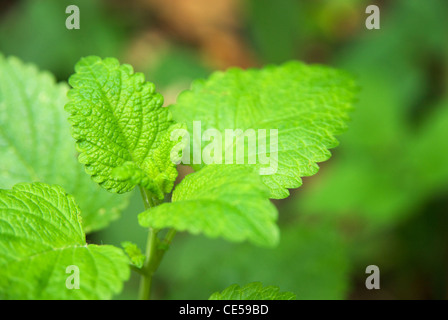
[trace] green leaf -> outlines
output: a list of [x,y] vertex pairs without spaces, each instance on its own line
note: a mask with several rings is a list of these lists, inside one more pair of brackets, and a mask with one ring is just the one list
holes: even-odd
[[275,286],[271,286],[263,287],[260,282],[253,282],[241,287],[239,285],[235,284],[227,288],[221,292],[216,292],[210,296],[209,300],[296,300],[297,298],[295,294],[291,292],[280,292],[279,288]]
[[[245,71],[233,68],[225,72],[216,72],[206,81],[197,81],[193,83],[191,90],[180,94],[176,105],[171,108],[175,121],[186,122],[191,138],[191,150],[194,150],[193,140],[201,140],[193,133],[193,121],[201,121],[202,132],[208,129],[217,129],[224,137],[225,129],[256,130],[257,134],[256,168],[261,171],[271,167],[275,173],[262,175],[262,181],[269,187],[272,198],[284,198],[289,195],[288,188],[298,188],[302,183],[300,177],[314,175],[318,170],[317,162],[326,161],[331,155],[328,149],[336,147],[338,143],[334,136],[341,133],[345,128],[355,89],[354,81],[346,74],[333,69],[318,65],[310,66],[297,62],[291,62],[278,66],[269,66],[261,70],[251,69]],[[234,159],[235,163],[244,160],[244,164],[250,164],[249,152],[244,152],[244,158]],[[228,151],[233,145],[235,157],[236,142],[234,138],[233,143],[229,140]],[[262,154],[271,160],[269,164],[262,164]],[[210,144],[202,137],[202,151]],[[225,155],[222,151],[217,157],[223,164]],[[260,150],[261,142],[266,140],[266,150]],[[261,138],[261,129],[265,129],[267,139]],[[248,139],[244,139],[245,150],[248,150]],[[193,168],[198,169],[204,165],[195,164]],[[267,147],[268,142],[272,143],[271,148]]]
[[116,59],[111,58],[101,59],[95,55],[80,59],[75,68],[76,73],[70,77],[69,82],[72,87],[68,94],[70,102],[65,107],[71,114],[69,120],[72,125],[72,134],[77,142],[77,147],[80,153],[79,161],[85,165],[87,173],[104,188],[112,192],[121,193],[130,191],[139,183],[159,198],[163,198],[163,193],[169,193],[177,176],[176,165],[169,159],[173,143],[169,138],[173,123],[169,110],[162,107],[163,97],[156,92],[153,83],[145,82],[143,74],[134,72],[130,65],[120,65]]
[[36,66],[24,64],[16,58],[12,57],[6,59],[0,53],[0,188],[8,189],[20,182],[31,182],[38,181],[60,185],[73,194],[83,213],[83,225],[85,232],[90,232],[104,227],[119,216],[120,211],[128,205],[128,196],[119,196],[111,194],[97,186],[84,171],[83,166],[77,162],[77,155],[67,120],[67,114],[64,110],[68,88],[67,84],[56,84],[54,78],[51,74],[37,70]]
[[138,268],[142,268],[143,265],[146,258],[144,254],[143,255],[141,251],[136,244],[132,243],[133,242],[126,241],[121,244],[134,265],[138,267]]
[[[109,299],[112,295],[121,291],[123,281],[127,280],[129,276],[128,260],[122,250],[111,246],[87,245],[84,233],[82,229],[79,209],[75,203],[73,197],[69,195],[59,186],[52,186],[38,182],[31,184],[18,184],[11,190],[0,190],[0,299]],[[79,271],[79,289],[68,289],[66,284],[75,284],[69,277],[76,274],[67,268],[74,265]]]
[[139,223],[145,227],[161,228],[172,227],[181,231],[186,230],[194,234],[202,233],[211,238],[220,236],[228,240],[237,242],[248,240],[258,245],[271,246],[278,244],[279,232],[275,222],[277,218],[277,212],[275,206],[269,202],[267,190],[261,182],[258,175],[249,168],[237,165],[211,165],[195,173],[188,175],[176,188],[173,193],[172,203],[165,203],[139,214]]

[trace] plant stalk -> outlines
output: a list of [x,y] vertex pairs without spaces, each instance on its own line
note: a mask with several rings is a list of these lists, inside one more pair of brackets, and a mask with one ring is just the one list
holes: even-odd
[[[139,300],[150,300],[151,288],[153,275],[157,269],[165,253],[168,249],[171,242],[176,233],[176,229],[170,229],[162,241],[158,238],[159,229],[149,228],[146,249],[146,259],[140,273],[142,276],[140,281],[139,296]],[[162,201],[152,196],[148,191],[141,187],[140,188],[145,208],[147,211],[163,202]]]
[[144,270],[140,283],[139,300],[149,300],[150,298],[152,278],[155,270],[151,270],[150,266],[156,255],[157,249],[157,232],[153,228],[149,228],[148,237],[146,246],[146,260],[142,269]]

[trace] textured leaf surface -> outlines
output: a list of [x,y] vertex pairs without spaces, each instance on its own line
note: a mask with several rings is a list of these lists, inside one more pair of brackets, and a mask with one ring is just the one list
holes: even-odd
[[[225,129],[257,130],[266,128],[268,141],[276,134],[270,135],[270,129],[278,129],[278,146],[273,143],[273,149],[257,150],[257,169],[268,168],[270,164],[261,164],[260,154],[265,154],[273,160],[278,157],[278,167],[275,174],[261,176],[262,180],[269,187],[272,198],[284,198],[289,195],[288,188],[297,188],[302,184],[300,177],[314,175],[318,169],[317,162],[326,161],[330,156],[329,148],[335,147],[338,143],[334,136],[344,131],[354,95],[355,85],[351,78],[343,72],[322,66],[310,66],[297,62],[290,62],[279,66],[270,66],[260,70],[253,69],[245,71],[238,69],[231,69],[225,72],[216,72],[206,81],[196,81],[190,90],[180,95],[176,104],[171,108],[174,118],[179,122],[186,122],[191,137],[193,137],[193,121],[201,121],[202,131],[213,128],[219,130],[224,137]],[[245,152],[244,164],[249,164],[249,153]],[[202,141],[202,149],[207,146],[208,141]],[[191,149],[193,150],[193,139],[191,139]],[[202,166],[195,165],[196,170]],[[244,141],[247,149],[248,141]],[[220,154],[222,159],[226,154]],[[234,139],[233,148],[236,144]]]
[[[62,188],[41,183],[18,184],[11,190],[0,190],[0,298],[5,299],[108,299],[115,293],[121,291],[123,281],[129,277],[128,259],[120,249],[110,246],[87,245],[81,223],[79,210],[72,196],[66,194]],[[79,289],[67,289],[66,284],[67,279],[73,272],[66,272],[67,267],[75,265],[79,270]]]
[[84,171],[83,167],[76,159],[77,155],[64,108],[68,86],[64,84],[56,84],[53,76],[48,73],[39,71],[33,66],[24,64],[13,56],[7,59],[0,55],[0,188],[8,189],[18,183],[38,181],[60,185],[74,196],[82,211],[84,231],[89,232],[104,227],[112,220],[118,217],[121,210],[127,206],[128,196],[119,196],[111,194],[97,186]]
[[173,193],[172,203],[166,203],[144,212],[139,215],[139,223],[145,227],[151,226],[157,228],[173,227],[181,231],[186,230],[194,234],[202,233],[210,237],[222,237],[231,241],[238,241],[249,240],[258,245],[271,246],[278,242],[279,233],[275,222],[277,218],[276,208],[269,202],[267,190],[260,180],[258,175],[247,167],[235,165],[211,165],[198,172],[188,175],[176,188]]
[[255,283],[250,283],[242,287],[236,284],[232,285],[221,292],[216,292],[210,296],[209,300],[296,300],[296,295],[291,292],[280,292],[279,288],[275,286],[268,286],[264,287],[260,282],[253,282]]
[[71,114],[69,120],[73,127],[72,134],[77,142],[77,148],[81,153],[78,161],[86,165],[86,170],[96,182],[109,191],[123,193],[132,190],[136,184],[140,184],[161,198],[172,189],[177,174],[176,165],[169,160],[172,143],[169,139],[169,128],[173,123],[168,109],[162,107],[163,99],[161,95],[155,92],[154,84],[145,81],[142,73],[134,73],[130,65],[120,65],[116,59],[108,58],[102,60],[98,57],[90,56],[79,61],[75,67],[76,73],[70,77],[69,83],[74,88],[69,91],[70,102],[65,107]]

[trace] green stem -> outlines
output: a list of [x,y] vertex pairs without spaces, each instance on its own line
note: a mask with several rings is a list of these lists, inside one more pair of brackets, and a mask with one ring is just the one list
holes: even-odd
[[160,247],[166,251],[169,247],[177,231],[173,228],[171,228],[167,233],[163,241],[162,242]]
[[[164,239],[161,242],[158,237],[159,229],[149,228],[146,249],[146,259],[140,273],[142,275],[140,283],[139,294],[139,300],[150,300],[151,288],[153,275],[157,269],[165,253],[168,249],[171,242],[176,233],[176,229],[170,229],[167,233]],[[153,197],[148,191],[143,188],[140,188],[144,202],[146,211],[160,204],[162,201]]]
[[141,278],[140,285],[139,300],[149,300],[150,298],[152,278],[155,271],[148,267],[152,264],[157,251],[157,231],[151,228],[150,227],[148,234],[147,244],[146,251],[146,260],[142,269],[144,272]]
[[143,199],[145,210],[147,210],[158,205],[164,201],[162,200],[160,200],[152,195],[149,191],[142,187],[140,187],[141,194]]

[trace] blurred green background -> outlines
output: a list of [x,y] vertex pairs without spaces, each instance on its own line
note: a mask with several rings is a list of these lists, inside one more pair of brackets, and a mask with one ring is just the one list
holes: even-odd
[[[357,77],[361,90],[348,131],[340,137],[341,144],[315,177],[305,178],[302,188],[293,191],[288,199],[275,202],[280,212],[281,244],[276,249],[260,249],[248,244],[235,244],[179,233],[157,272],[154,287],[154,299],[202,299],[234,283],[244,284],[255,280],[295,292],[299,299],[448,299],[448,136],[448,2],[444,0],[397,0],[393,1],[329,0],[304,1],[294,0],[130,0],[126,1],[74,0],[33,0],[23,1],[1,0],[0,5],[0,52],[21,58],[55,74],[59,81],[66,81],[78,59],[85,55],[113,56],[143,72],[165,97],[167,105],[174,102],[179,92],[189,87],[191,80],[207,76],[212,71],[233,66],[254,67],[296,59],[312,63],[321,63],[347,70]],[[88,235],[89,242],[120,245],[121,241],[130,240],[145,248],[146,230],[138,226],[137,216],[144,208],[136,192],[121,217],[104,230]],[[381,12],[381,30],[367,30],[364,23],[367,16],[365,9],[370,4],[379,5]],[[378,265],[381,271],[381,290],[367,290],[365,286],[367,265]],[[79,5],[81,18],[79,30],[67,30],[65,8],[72,4]],[[138,277],[134,274],[118,299],[133,299],[137,297]],[[181,175],[187,172],[186,168],[180,168]]]

